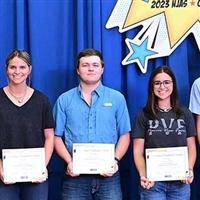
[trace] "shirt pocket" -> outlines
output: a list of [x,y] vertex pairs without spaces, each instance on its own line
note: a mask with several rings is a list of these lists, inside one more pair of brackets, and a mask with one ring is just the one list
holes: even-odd
[[78,108],[74,107],[67,110],[67,111],[66,128],[67,132],[72,134],[71,137],[72,138],[77,138],[82,137],[82,134],[83,136],[85,130],[84,126],[84,122],[86,117],[86,113],[77,107]]
[[103,106],[98,110],[97,115],[97,129],[100,134],[101,132],[101,140],[105,142],[103,143],[116,143],[118,136],[117,128],[117,124],[115,115],[115,111],[114,111],[113,107],[109,106]]
[[112,106],[102,106],[100,110],[97,113],[97,120],[100,120],[101,122],[102,128],[105,124],[106,128],[108,128],[114,130],[116,130],[116,119],[115,112]]

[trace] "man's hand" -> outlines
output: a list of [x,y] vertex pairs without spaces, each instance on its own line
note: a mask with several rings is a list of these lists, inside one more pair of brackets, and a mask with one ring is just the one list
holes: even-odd
[[114,170],[111,174],[111,172],[100,173],[102,174],[99,174],[105,177],[111,177],[112,176],[119,170],[118,161],[115,160],[114,165],[113,166]]

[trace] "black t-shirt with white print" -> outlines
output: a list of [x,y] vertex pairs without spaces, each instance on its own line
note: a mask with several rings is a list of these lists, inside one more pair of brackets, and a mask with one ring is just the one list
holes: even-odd
[[144,111],[142,111],[138,114],[135,125],[133,134],[133,138],[141,138],[145,139],[145,149],[148,148],[157,148],[174,147],[187,146],[187,140],[185,140],[189,137],[195,136],[196,132],[194,120],[192,113],[187,108],[183,107],[183,109],[182,107],[183,113],[180,117],[176,118],[176,113],[172,110],[165,112],[158,111],[158,119],[150,119],[145,115]]

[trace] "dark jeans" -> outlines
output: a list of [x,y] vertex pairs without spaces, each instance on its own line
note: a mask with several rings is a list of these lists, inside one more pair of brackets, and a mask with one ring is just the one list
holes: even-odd
[[0,187],[0,200],[47,200],[48,198],[48,182],[46,181],[42,183],[25,183],[7,184],[1,184]]
[[117,173],[111,177],[105,177],[98,175],[81,175],[78,177],[73,177],[67,176],[64,178],[62,199],[65,200],[122,200],[121,187],[120,182],[120,178],[119,173]]

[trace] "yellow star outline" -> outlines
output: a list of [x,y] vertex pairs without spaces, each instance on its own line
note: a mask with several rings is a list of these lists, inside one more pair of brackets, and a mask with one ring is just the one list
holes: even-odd
[[[200,3],[196,0],[196,3],[192,5],[190,0],[181,0],[183,1],[177,0],[145,0],[147,1],[139,0],[133,0],[132,2],[124,24],[124,28],[134,25],[138,23],[141,23],[142,21],[160,14],[163,13],[165,14],[166,22],[168,30],[169,39],[171,46],[171,48],[185,35],[196,22],[200,20],[200,7],[198,7]],[[173,5],[178,5],[178,2],[185,2],[186,7],[181,7],[179,4],[179,8]],[[166,7],[162,8],[161,5]],[[168,5],[167,7],[167,3],[168,1]],[[176,2],[176,4],[172,3]],[[154,4],[154,8],[152,7]]]

